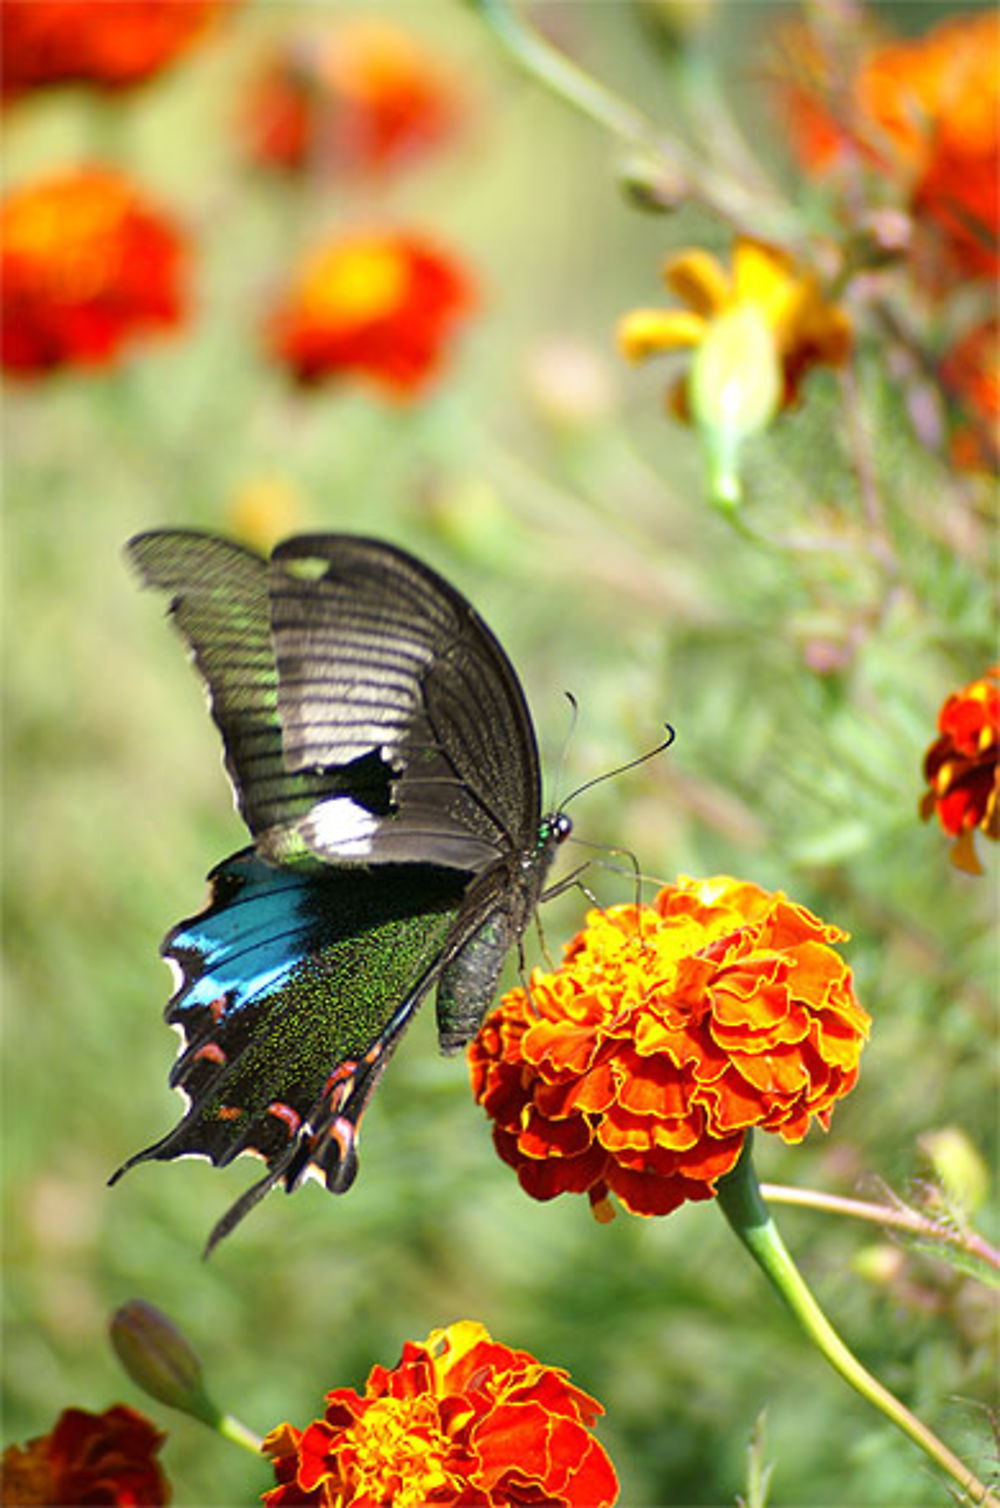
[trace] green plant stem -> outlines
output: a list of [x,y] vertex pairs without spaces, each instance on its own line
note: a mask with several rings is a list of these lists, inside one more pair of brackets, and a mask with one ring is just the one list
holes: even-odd
[[699,203],[743,233],[785,241],[797,235],[794,220],[780,203],[766,201],[758,186],[751,193],[734,177],[711,168],[707,162],[689,152],[683,144],[659,130],[647,116],[598,81],[560,52],[522,18],[509,0],[465,0],[470,7],[478,12],[497,40],[524,72],[634,149],[656,160],[673,186],[673,199]]
[[639,111],[601,84],[560,52],[522,18],[506,0],[466,0],[471,7],[479,12],[494,35],[523,70],[590,118],[633,146],[654,151],[661,147],[654,124]]
[[903,1205],[893,1205],[855,1199],[814,1190],[764,1183],[759,1186],[762,1197],[775,1203],[811,1208],[844,1215],[884,1227],[908,1232],[935,1242],[957,1247],[980,1259],[995,1270],[1000,1270],[1000,1250],[987,1243],[977,1232],[955,1230]]
[[214,1426],[216,1430],[221,1436],[238,1445],[258,1457],[261,1453],[262,1440],[231,1414],[220,1414]]
[[718,1201],[732,1228],[822,1354],[844,1380],[919,1446],[931,1460],[957,1483],[973,1503],[1000,1508],[1000,1501],[931,1431],[863,1367],[833,1329],[795,1265],[762,1198],[753,1163],[749,1136],[740,1159],[733,1171],[718,1182]]

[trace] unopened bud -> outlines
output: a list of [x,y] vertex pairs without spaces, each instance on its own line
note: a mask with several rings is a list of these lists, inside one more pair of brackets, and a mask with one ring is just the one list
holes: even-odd
[[204,1386],[201,1363],[186,1339],[167,1317],[152,1305],[137,1299],[124,1304],[113,1315],[109,1326],[111,1343],[126,1372],[137,1385],[155,1399],[201,1420],[215,1428],[221,1413],[208,1396]]
[[660,158],[644,155],[634,155],[624,162],[619,171],[619,184],[631,203],[637,208],[656,213],[668,213],[676,210],[689,194],[689,186],[683,174]]
[[984,1201],[988,1192],[989,1176],[982,1157],[962,1131],[954,1126],[923,1134],[917,1143],[928,1161],[949,1203],[957,1207],[966,1217],[974,1214]]

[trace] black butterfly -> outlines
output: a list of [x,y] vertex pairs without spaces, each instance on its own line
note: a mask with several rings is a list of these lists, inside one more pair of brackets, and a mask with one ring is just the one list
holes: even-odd
[[112,1180],[139,1161],[197,1154],[221,1166],[247,1150],[264,1157],[268,1171],[215,1225],[208,1251],[280,1180],[290,1193],[313,1170],[338,1194],[354,1181],[358,1123],[399,1038],[426,992],[436,985],[439,1044],[448,1053],[470,1041],[492,1000],[506,953],[525,933],[554,853],[571,828],[564,813],[542,817],[538,749],[522,688],[501,646],[464,598],[431,569],[388,543],[347,535],[306,535],[282,542],[268,560],[231,541],[196,532],[165,530],[138,535],[126,548],[144,583],[170,594],[170,611],[206,683],[237,803],[255,841],[213,869],[210,906],[169,933],[161,950],[176,967],[177,989],[165,1012],[185,1038],[169,1082],[187,1095],[187,1113],[169,1134],[125,1163]]

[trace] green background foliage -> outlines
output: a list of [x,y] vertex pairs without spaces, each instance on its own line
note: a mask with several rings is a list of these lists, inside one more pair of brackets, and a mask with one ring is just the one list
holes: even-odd
[[[439,1058],[429,1009],[407,1037],[365,1122],[358,1184],[340,1201],[311,1184],[290,1202],[275,1193],[207,1264],[199,1256],[210,1226],[255,1174],[247,1160],[221,1172],[196,1161],[143,1167],[110,1191],[105,1179],[127,1155],[164,1133],[180,1110],[166,1083],[174,1042],[159,1016],[169,985],[156,948],[166,927],[201,905],[203,873],[243,841],[201,694],[156,599],[136,592],[120,556],[129,534],[159,524],[226,530],[234,500],[248,486],[274,481],[297,497],[296,527],[371,532],[415,550],[475,601],[522,673],[543,746],[548,802],[678,731],[671,752],[590,791],[572,809],[579,837],[632,850],[651,880],[725,872],[785,891],[853,934],[847,952],[874,1028],[857,1091],[802,1148],[758,1142],[760,1177],[849,1194],[919,1177],[921,1134],[954,1124],[986,1155],[993,1132],[991,884],[954,871],[940,830],[917,821],[921,760],[945,694],[981,673],[993,655],[991,568],[983,491],[919,445],[877,339],[859,331],[861,409],[899,575],[888,586],[873,558],[836,374],[814,373],[802,402],[747,452],[750,541],[704,504],[696,436],[662,414],[665,367],[627,372],[613,352],[614,321],[627,308],[664,299],[655,271],[665,250],[693,242],[724,248],[727,237],[704,214],[642,215],[617,189],[617,149],[595,127],[513,73],[473,14],[433,0],[392,11],[458,66],[473,115],[464,135],[386,188],[277,182],[249,169],[239,148],[240,103],[268,40],[322,19],[316,7],[255,5],[161,79],[114,104],[68,89],[9,111],[8,181],[96,155],[119,164],[180,217],[195,242],[193,320],[177,337],[136,352],[117,371],[9,385],[5,407],[6,551],[5,1086],[6,1440],[44,1433],[63,1406],[146,1405],[117,1368],[104,1336],[114,1306],[140,1295],[172,1315],[202,1354],[215,1397],[257,1431],[318,1414],[324,1392],[396,1360],[404,1340],[466,1316],[570,1374],[608,1409],[599,1432],[619,1471],[624,1505],[719,1504],[740,1492],[753,1422],[766,1406],[775,1503],[890,1506],[945,1503],[947,1492],[909,1445],[847,1391],[804,1342],[709,1203],[597,1227],[583,1198],[533,1204],[497,1159],[462,1063]],[[388,216],[459,248],[481,284],[481,308],[428,400],[396,408],[355,383],[298,395],[262,354],[258,323],[294,254],[318,233]],[[982,1412],[992,1381],[988,1307],[976,1287],[937,1262],[910,1256],[881,1284],[857,1271],[878,1235],[826,1215],[779,1210],[781,1229],[832,1318],[867,1364],[980,1472],[989,1472]],[[560,43],[666,124],[702,144],[723,126],[710,103],[682,118],[684,55],[671,57],[626,6],[556,5],[545,14]],[[189,1421],[149,1405],[170,1434],[164,1457],[179,1505],[251,1502],[269,1473]],[[757,67],[774,13],[726,4],[705,47],[750,138],[787,175]],[[589,417],[557,423],[538,394],[538,353],[559,340],[596,368],[604,395]],[[585,903],[574,891],[544,907],[545,940],[554,955],[581,922]],[[604,904],[632,898],[628,864],[614,859],[587,879]],[[804,224],[830,226],[825,190],[787,177]],[[838,668],[818,675],[808,653],[819,640],[838,646]],[[581,705],[571,737],[565,690]]]

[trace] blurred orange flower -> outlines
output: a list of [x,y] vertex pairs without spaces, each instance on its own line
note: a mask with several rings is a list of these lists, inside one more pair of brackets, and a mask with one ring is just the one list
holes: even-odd
[[1000,664],[989,668],[982,677],[946,698],[938,717],[939,738],[931,745],[924,760],[924,775],[929,787],[922,798],[920,812],[925,821],[935,812],[945,833],[956,839],[951,851],[952,863],[969,873],[982,873],[974,846],[974,833],[977,828],[994,841],[1000,838]]
[[[683,309],[644,308],[629,312],[618,324],[618,343],[624,355],[635,362],[656,354],[702,345],[715,323],[735,310],[753,309],[770,335],[783,380],[782,404],[794,403],[807,370],[819,363],[842,365],[850,349],[851,328],[846,314],[823,298],[815,273],[799,268],[793,259],[779,249],[745,237],[735,240],[730,274],[712,254],[694,247],[667,257],[662,270],[663,282],[689,306]],[[680,417],[687,417],[689,408],[685,377],[680,379],[672,391],[671,404]]]
[[796,147],[806,166],[820,173],[856,154],[874,166],[882,178],[891,169],[901,178],[918,233],[914,250],[918,270],[928,282],[939,287],[962,276],[994,279],[1000,271],[1000,16],[993,8],[950,17],[921,37],[874,47],[842,89],[837,86],[837,67],[814,32],[785,34],[792,77],[782,83]]
[[961,469],[995,471],[1000,463],[1000,320],[995,316],[976,325],[963,336],[941,362],[940,375],[944,388],[955,401],[959,412],[952,436],[951,454],[954,464]]
[[177,325],[184,313],[180,283],[185,251],[178,231],[125,179],[105,169],[79,169],[36,182],[11,193],[0,207],[0,276],[4,290],[0,351],[0,363],[9,373],[36,374],[64,366],[108,365],[127,341],[152,329]]
[[564,1192],[588,1193],[598,1219],[611,1218],[610,1192],[636,1215],[667,1214],[685,1201],[712,1198],[717,1180],[734,1167],[750,1127],[776,1132],[789,1143],[802,1140],[813,1117],[826,1129],[836,1100],[853,1088],[870,1019],[855,997],[849,968],[832,947],[847,936],[783,896],[724,876],[700,881],[684,878],[661,891],[652,904],[592,911],[555,972],[533,974],[529,991],[516,987],[486,1020],[469,1050],[474,1095],[494,1121],[495,1146],[529,1194],[544,1201]]
[[264,165],[295,171],[309,166],[362,173],[391,169],[425,152],[448,135],[457,122],[459,110],[455,84],[431,54],[413,36],[388,21],[373,17],[347,20],[321,34],[307,35],[291,40],[264,72],[249,100],[248,125],[252,155]]
[[425,1343],[407,1342],[396,1368],[373,1367],[363,1396],[346,1387],[329,1392],[324,1417],[302,1431],[283,1423],[264,1440],[263,1450],[273,1459],[278,1486],[263,1496],[270,1508],[314,1503],[325,1508],[392,1503],[399,1508],[466,1504],[492,1508],[544,1503],[553,1508],[600,1508],[617,1500],[617,1482],[611,1463],[589,1429],[603,1410],[595,1400],[569,1384],[564,1370],[544,1366],[527,1353],[494,1342],[481,1324],[465,1321],[432,1332]]
[[155,1508],[170,1501],[169,1486],[155,1457],[165,1438],[139,1413],[120,1403],[97,1415],[75,1407],[63,1411],[50,1434],[6,1449],[0,1468],[0,1502],[23,1508],[45,1505],[55,1508],[86,1504],[116,1505],[120,1508]]
[[219,10],[233,7],[234,0],[86,0],[4,0],[0,7],[0,79],[4,93],[11,94],[50,84],[86,82],[113,89],[133,85],[155,75],[190,48]]
[[457,262],[417,234],[376,233],[333,240],[307,253],[266,329],[271,354],[290,368],[300,384],[313,384],[325,378],[352,375],[366,376],[396,398],[414,397],[438,373],[447,341],[474,301],[471,280]]

